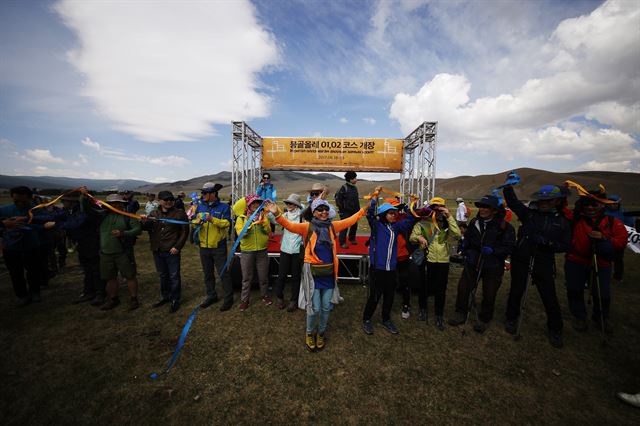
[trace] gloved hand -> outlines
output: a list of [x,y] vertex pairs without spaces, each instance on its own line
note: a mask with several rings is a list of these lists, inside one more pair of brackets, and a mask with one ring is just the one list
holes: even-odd
[[515,170],[510,171],[507,176],[505,181],[504,186],[509,185],[514,185],[518,184],[521,180],[520,176],[518,174]]
[[484,246],[483,248],[482,246],[481,253],[484,255],[489,255],[493,254],[494,250],[490,247],[488,246]]
[[548,241],[541,235],[537,234],[530,236],[530,241],[535,244],[538,245],[547,245],[548,243]]

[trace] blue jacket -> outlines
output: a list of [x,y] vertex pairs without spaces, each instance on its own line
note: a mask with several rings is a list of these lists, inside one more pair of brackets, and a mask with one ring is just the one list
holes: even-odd
[[369,245],[369,253],[371,265],[377,270],[392,271],[396,270],[397,256],[397,237],[399,233],[405,234],[411,231],[417,220],[414,216],[408,215],[400,221],[394,223],[382,222],[375,217],[376,200],[372,198],[370,207],[367,213],[367,217],[371,230],[371,235]]
[[271,183],[266,184],[259,184],[257,188],[256,194],[264,200],[269,199],[275,202],[277,197],[277,192],[275,186]]
[[[40,247],[40,242],[39,233],[45,230],[41,223],[25,224],[24,229],[5,229],[0,225],[2,232],[4,250],[13,251],[27,251],[36,249]],[[33,204],[25,208],[18,208],[15,204],[11,204],[0,207],[0,221],[13,217],[21,217],[28,216],[28,210],[36,204]],[[38,209],[33,211],[34,216],[42,215],[43,209]]]

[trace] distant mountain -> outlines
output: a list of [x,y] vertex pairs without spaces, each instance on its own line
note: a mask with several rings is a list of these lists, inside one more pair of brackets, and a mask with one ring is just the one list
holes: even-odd
[[[561,184],[567,180],[572,180],[589,189],[596,188],[598,184],[603,184],[609,193],[622,196],[625,204],[640,205],[640,173],[604,172],[591,172],[583,171],[564,173],[558,173],[528,168],[519,168],[518,172],[522,178],[522,183],[516,187],[516,192],[524,201],[541,186],[547,184]],[[502,184],[508,171],[495,174],[474,176],[462,176],[446,179],[436,179],[436,195],[450,200],[460,197],[470,200],[477,200],[494,188]],[[271,173],[273,182],[277,187],[279,199],[284,199],[291,193],[303,194],[309,190],[314,182],[323,182],[334,193],[345,182],[340,177],[326,173],[314,174],[301,172],[275,171]],[[163,189],[168,189],[175,192],[182,191],[189,193],[200,189],[203,183],[209,181],[222,184],[221,197],[226,198],[230,195],[231,172],[222,172],[215,175],[210,175],[168,184],[154,184],[137,188],[141,192],[156,192]],[[358,186],[361,195],[371,192],[376,185],[380,184],[392,190],[399,190],[399,179],[385,182],[359,181]]]
[[102,191],[133,189],[150,184],[149,182],[140,180],[124,179],[95,179],[75,178],[44,176],[14,176],[0,175],[0,188],[7,189],[18,186],[26,186],[31,188],[46,189],[72,189],[84,185],[93,190]]

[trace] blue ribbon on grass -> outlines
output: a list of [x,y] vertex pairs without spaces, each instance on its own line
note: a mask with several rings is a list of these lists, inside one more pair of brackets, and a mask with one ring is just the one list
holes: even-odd
[[[169,372],[177,360],[185,341],[189,331],[196,317],[200,307],[198,305],[189,316],[184,326],[176,348],[165,369],[159,374],[154,372],[149,375],[150,379],[155,380],[161,376]],[[226,261],[223,267],[219,273],[219,276],[222,277],[235,254],[235,251],[242,238],[256,216],[265,206],[268,200],[265,200],[248,219],[238,236]]]

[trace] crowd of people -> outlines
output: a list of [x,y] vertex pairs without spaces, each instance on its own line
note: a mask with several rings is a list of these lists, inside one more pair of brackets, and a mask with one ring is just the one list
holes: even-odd
[[[496,299],[507,269],[511,283],[507,301],[505,332],[519,336],[527,287],[534,284],[545,308],[549,343],[555,348],[563,347],[563,320],[556,290],[556,254],[564,253],[565,288],[574,329],[584,333],[589,327],[584,288],[589,288],[593,302],[591,321],[604,333],[612,333],[611,310],[611,280],[622,280],[627,232],[623,223],[632,219],[623,213],[619,197],[607,197],[602,188],[582,192],[572,209],[567,202],[569,191],[565,186],[545,185],[529,197],[527,205],[519,199],[514,188],[521,179],[515,172],[510,173],[504,185],[474,203],[476,213],[459,197],[453,213],[443,198],[436,196],[418,207],[414,202],[402,203],[399,196],[382,199],[383,187],[376,187],[362,208],[355,171],[347,171],[344,184],[335,194],[335,207],[328,200],[328,187],[314,183],[306,198],[290,193],[280,208],[270,173],[264,173],[255,194],[248,194],[232,205],[219,199],[221,184],[205,182],[197,199],[187,206],[182,192],[176,198],[169,190],[148,196],[143,215],[138,215],[141,206],[130,191],[108,195],[101,203],[84,187],[61,198],[62,207],[37,208],[32,191],[26,187],[11,188],[12,204],[0,207],[0,226],[3,256],[20,306],[40,301],[40,288],[46,285],[51,272],[48,261],[56,249],[55,234],[61,233],[74,244],[85,277],[82,293],[74,303],[87,302],[105,311],[118,307],[120,282],[127,284],[130,311],[139,308],[135,243],[142,231],[149,232],[149,242],[160,283],[160,298],[152,307],[169,306],[169,312],[179,311],[181,298],[181,253],[188,240],[197,246],[203,273],[205,296],[199,306],[204,310],[219,301],[215,276],[222,282],[222,312],[230,310],[235,302],[228,262],[230,255],[227,242],[232,233],[239,241],[242,282],[238,308],[243,312],[251,307],[251,283],[258,281],[261,304],[272,305],[267,247],[277,224],[284,228],[280,244],[278,277],[274,287],[275,307],[289,311],[306,310],[305,348],[313,352],[325,349],[327,324],[334,306],[342,301],[338,286],[338,245],[343,248],[359,244],[356,235],[359,220],[366,217],[370,231],[367,242],[369,263],[368,292],[362,313],[362,332],[374,335],[374,314],[381,300],[381,326],[393,335],[399,332],[391,316],[396,291],[402,294],[401,319],[410,319],[412,286],[410,271],[414,265],[418,271],[418,321],[428,322],[428,296],[434,297],[434,324],[437,330],[468,325],[474,312],[473,331],[483,334],[493,321]],[[463,264],[457,287],[454,310],[445,324],[445,303],[451,261]],[[476,290],[482,285],[482,301],[475,306]],[[517,233],[511,219],[519,221]]]

